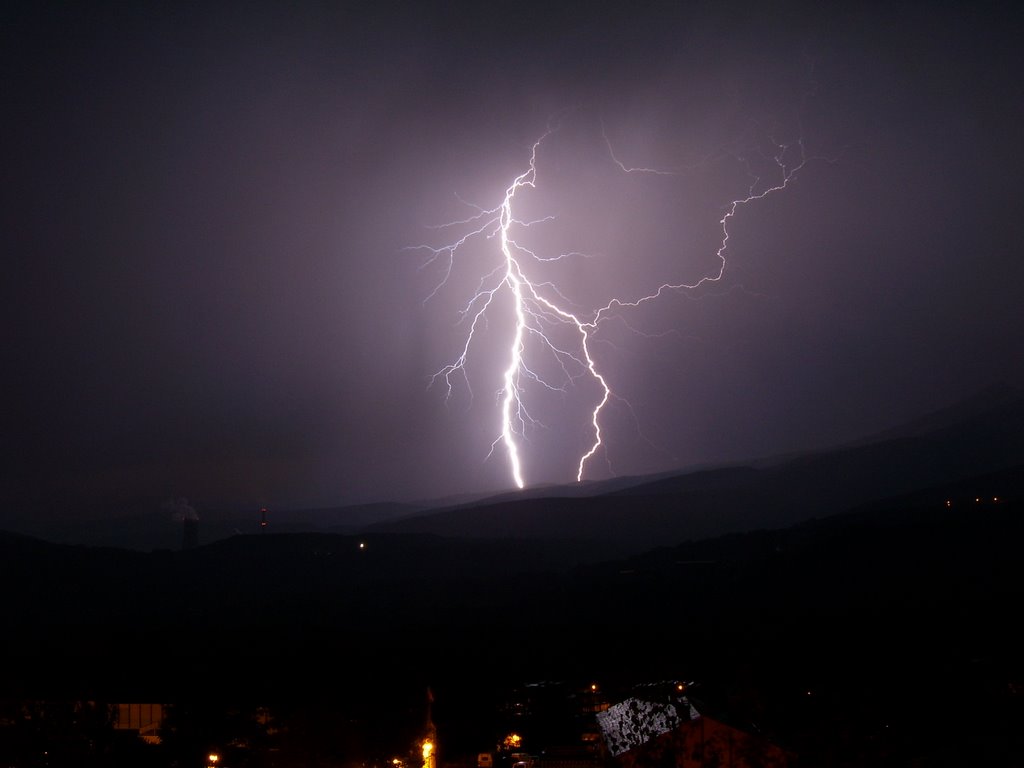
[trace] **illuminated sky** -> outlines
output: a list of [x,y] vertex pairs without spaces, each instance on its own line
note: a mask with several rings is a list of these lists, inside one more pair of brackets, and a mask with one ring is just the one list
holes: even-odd
[[[731,220],[727,272],[714,287],[666,295],[605,328],[593,351],[619,400],[606,413],[607,450],[588,477],[643,473],[830,445],[886,428],[999,382],[1024,383],[1020,185],[1024,163],[1018,136],[1024,109],[1015,25],[992,10],[853,11],[796,5],[670,7],[646,2],[603,11],[580,1],[542,12],[543,4],[309,4],[298,9],[256,3],[221,10],[26,3],[3,11],[0,40],[4,88],[3,167],[4,453],[5,520],[143,508],[155,500],[187,497],[196,508],[319,506],[500,490],[512,484],[503,451],[485,458],[499,431],[501,321],[494,320],[466,376],[449,397],[430,377],[456,356],[465,337],[457,315],[485,273],[486,242],[429,301],[441,274],[410,245],[446,243],[438,225],[499,204],[509,183],[529,166],[531,146],[557,116],[558,129],[538,152],[537,188],[521,198],[523,218],[558,217],[523,233],[538,253],[586,252],[549,267],[567,299],[584,312],[617,297],[637,298],[664,282],[691,282],[713,269],[726,205],[746,193],[749,166],[776,143],[802,138],[809,153],[836,161],[809,163],[785,191],[744,208]],[[528,482],[569,482],[578,456],[577,417],[594,392],[582,386],[537,408],[548,427],[529,434]],[[624,164],[676,171],[672,176],[624,174],[609,157],[602,130]]]

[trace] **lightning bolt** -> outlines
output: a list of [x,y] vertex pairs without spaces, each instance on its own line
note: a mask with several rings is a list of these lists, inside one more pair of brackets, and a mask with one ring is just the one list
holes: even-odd
[[[424,266],[442,264],[442,276],[423,303],[432,300],[449,281],[459,252],[472,241],[497,239],[499,259],[494,267],[481,277],[476,290],[459,313],[460,322],[469,323],[458,355],[431,376],[431,385],[444,381],[447,399],[451,396],[455,377],[461,377],[472,394],[466,369],[474,343],[501,295],[508,295],[511,305],[512,336],[498,394],[500,405],[500,435],[492,442],[489,457],[501,443],[507,456],[513,483],[522,490],[525,486],[520,452],[529,427],[540,426],[527,409],[527,388],[537,386],[561,393],[585,377],[596,385],[597,396],[589,413],[589,443],[579,456],[576,467],[576,482],[582,481],[588,464],[605,445],[600,417],[614,394],[593,353],[590,344],[602,323],[672,293],[690,291],[722,280],[726,271],[731,222],[744,207],[784,190],[809,161],[802,141],[791,143],[770,142],[773,150],[766,158],[775,178],[767,183],[746,164],[751,180],[744,195],[729,201],[719,222],[721,237],[715,254],[717,266],[692,282],[664,282],[645,295],[630,298],[612,297],[604,305],[585,313],[570,311],[570,303],[554,284],[530,277],[538,264],[586,255],[574,252],[542,257],[515,239],[514,232],[554,219],[522,220],[515,215],[517,196],[537,185],[538,151],[556,128],[549,128],[532,144],[527,167],[507,185],[500,203],[490,209],[466,203],[475,213],[465,218],[438,225],[434,229],[462,233],[443,246],[417,245],[409,248],[426,252]],[[625,174],[676,175],[676,171],[629,167],[618,158],[602,126],[609,159]],[[530,361],[544,353],[557,363],[564,380],[552,384]],[[555,339],[554,328],[567,328],[575,341],[571,348]]]

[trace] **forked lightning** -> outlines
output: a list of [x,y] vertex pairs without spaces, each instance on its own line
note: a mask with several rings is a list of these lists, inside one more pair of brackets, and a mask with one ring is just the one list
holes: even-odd
[[[498,265],[485,274],[459,316],[469,324],[458,356],[431,376],[431,384],[443,379],[450,397],[455,376],[462,376],[468,384],[466,369],[475,340],[500,294],[509,294],[513,332],[504,369],[500,375],[500,435],[492,442],[491,453],[501,443],[508,457],[512,480],[519,489],[526,487],[520,453],[527,426],[534,423],[527,406],[525,385],[530,384],[564,392],[566,384],[552,384],[530,367],[531,351],[553,355],[569,383],[582,374],[596,383],[598,395],[589,414],[592,439],[577,461],[576,481],[582,481],[588,463],[604,446],[600,418],[613,393],[590,348],[594,333],[614,312],[638,308],[669,293],[692,290],[721,280],[725,274],[730,222],[743,207],[784,189],[808,161],[802,142],[776,145],[772,160],[779,175],[774,183],[761,188],[761,179],[753,175],[745,195],[728,203],[720,220],[721,240],[716,252],[717,267],[694,282],[664,282],[645,295],[630,298],[614,297],[585,316],[567,309],[568,302],[553,284],[530,276],[539,263],[575,256],[580,254],[540,255],[515,241],[515,231],[548,220],[525,221],[515,216],[517,194],[537,184],[538,151],[555,129],[549,129],[533,143],[527,168],[509,183],[499,204],[489,209],[473,206],[476,212],[470,217],[440,225],[437,229],[460,233],[454,241],[442,246],[419,245],[412,249],[428,251],[427,265],[443,261],[443,276],[426,300],[430,301],[447,283],[460,250],[473,240],[498,240]],[[671,171],[628,167],[617,158],[605,134],[609,158],[623,173],[670,175]],[[576,341],[574,349],[564,349],[545,328],[567,327]],[[793,165],[786,164],[791,155],[796,155]]]

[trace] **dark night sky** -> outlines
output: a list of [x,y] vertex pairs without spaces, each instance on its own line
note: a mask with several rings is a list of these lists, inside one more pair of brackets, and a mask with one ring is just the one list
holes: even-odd
[[[319,506],[499,490],[511,484],[503,451],[485,457],[499,430],[494,345],[504,326],[495,318],[467,373],[475,395],[429,386],[431,374],[459,353],[458,310],[486,271],[466,253],[444,290],[425,302],[440,276],[411,245],[444,242],[435,225],[473,212],[459,201],[495,206],[553,116],[561,127],[541,146],[536,194],[523,198],[524,215],[560,217],[523,234],[537,250],[582,250],[593,256],[554,266],[563,293],[585,311],[617,294],[635,297],[666,281],[692,281],[714,266],[718,220],[749,183],[737,158],[802,135],[809,153],[834,160],[808,163],[785,191],[742,209],[732,222],[726,277],[710,289],[664,296],[649,306],[605,327],[594,356],[630,409],[616,401],[606,414],[607,460],[594,464],[588,477],[641,473],[830,445],[889,427],[1000,382],[1024,384],[1020,186],[1024,177],[1022,63],[1010,10],[932,4],[886,11],[839,6],[632,3],[598,11],[596,3],[420,3],[407,8],[368,3],[262,4],[6,4],[0,20],[2,79],[4,448],[5,527],[43,518],[125,511],[184,495],[198,508]],[[583,385],[536,408],[550,428],[529,433],[527,482],[569,482],[589,390]],[[625,163],[678,171],[672,176],[621,174],[603,149],[602,125]]]

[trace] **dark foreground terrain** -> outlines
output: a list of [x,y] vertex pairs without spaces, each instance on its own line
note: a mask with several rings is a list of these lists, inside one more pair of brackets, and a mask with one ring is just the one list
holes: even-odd
[[623,559],[594,562],[581,542],[450,538],[427,534],[380,533],[362,536],[303,534],[240,536],[188,551],[147,553],[56,545],[16,535],[0,536],[4,623],[3,701],[157,701],[195,708],[281,706],[332,714],[355,727],[331,726],[336,748],[364,761],[386,753],[422,723],[426,687],[435,693],[438,730],[447,735],[450,757],[488,747],[499,693],[527,680],[600,680],[610,686],[662,679],[696,680],[746,722],[754,722],[806,765],[1024,765],[1024,656],[1019,613],[1024,600],[1024,467],[1014,466],[778,530],[756,531],[655,549]]

